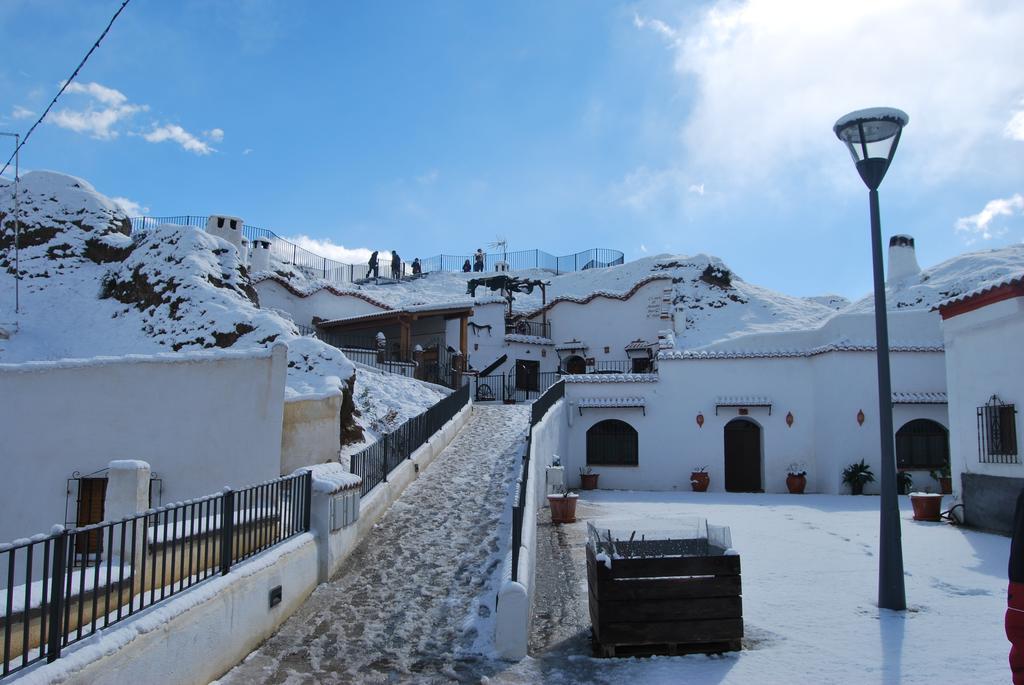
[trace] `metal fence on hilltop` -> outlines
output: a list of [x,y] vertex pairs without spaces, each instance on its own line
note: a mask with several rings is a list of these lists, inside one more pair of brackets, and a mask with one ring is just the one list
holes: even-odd
[[0,612],[3,635],[1,679],[41,660],[56,661],[63,649],[211,577],[229,573],[232,565],[310,529],[311,472],[306,471],[239,490],[226,489],[218,494],[161,507],[116,521],[66,529],[58,528],[52,533],[0,545]]
[[[625,255],[620,251],[602,248],[594,248],[563,256],[555,256],[541,250],[526,250],[485,254],[483,270],[489,273],[498,270],[500,266],[512,270],[538,269],[558,274],[623,264]],[[348,264],[323,257],[279,236],[269,229],[243,224],[243,234],[250,242],[260,237],[270,241],[272,254],[281,261],[291,263],[308,276],[340,283],[354,283],[368,278],[369,268],[367,264]],[[209,216],[195,215],[164,217],[133,217],[131,221],[133,231],[150,229],[161,224],[174,224],[205,228]],[[435,271],[460,272],[468,260],[472,268],[474,260],[472,255],[442,255],[421,259],[423,273]],[[385,255],[381,259],[379,276],[386,277],[391,274],[390,258]],[[411,262],[402,262],[399,275],[405,278],[411,271]]]

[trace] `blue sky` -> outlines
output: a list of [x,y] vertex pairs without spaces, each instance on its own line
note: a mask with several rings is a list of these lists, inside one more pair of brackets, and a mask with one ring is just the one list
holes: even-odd
[[[902,107],[912,118],[882,192],[883,233],[912,233],[923,267],[968,250],[996,247],[1024,240],[1024,7],[1015,2],[909,0],[862,4],[763,0],[700,2],[335,3],[238,0],[165,2],[133,0],[61,102],[23,151],[23,168],[69,172],[153,215],[230,213],[283,234],[331,243],[320,248],[342,259],[358,248],[397,249],[405,257],[467,253],[504,235],[513,249],[540,248],[559,255],[594,246],[622,249],[629,259],[664,252],[717,254],[746,280],[794,294],[862,295],[870,289],[867,196],[849,158],[830,130],[837,117],[861,106]],[[0,130],[25,132],[119,5],[115,0],[5,0],[0,6]]]

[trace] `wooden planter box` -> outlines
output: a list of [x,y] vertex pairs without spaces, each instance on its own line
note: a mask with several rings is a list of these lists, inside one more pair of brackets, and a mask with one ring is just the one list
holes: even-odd
[[595,655],[607,657],[658,654],[714,653],[740,650],[743,633],[740,563],[739,555],[726,556],[712,552],[710,556],[681,556],[613,559],[610,570],[603,561],[597,561],[593,547],[587,545],[587,560],[590,616],[592,621]]

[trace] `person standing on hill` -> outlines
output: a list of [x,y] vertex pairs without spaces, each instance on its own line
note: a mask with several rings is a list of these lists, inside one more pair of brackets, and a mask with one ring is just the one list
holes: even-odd
[[373,251],[368,261],[368,268],[369,266],[367,277],[369,277],[372,275],[373,278],[377,278],[379,274],[378,257],[378,251]]
[[482,249],[478,248],[474,255],[474,263],[473,272],[484,272],[484,266],[485,256]]
[[401,273],[401,261],[399,256],[395,250],[392,250],[391,253],[392,257],[391,262],[391,273],[392,279],[399,280]]
[[466,259],[463,265],[463,272],[470,272],[472,268],[471,264],[470,259]]
[[412,274],[415,276],[422,274],[422,269],[421,262],[417,256],[412,263]]

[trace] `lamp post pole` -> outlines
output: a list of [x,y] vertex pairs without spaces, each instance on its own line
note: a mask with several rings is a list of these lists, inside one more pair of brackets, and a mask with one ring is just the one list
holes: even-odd
[[871,108],[850,113],[837,121],[833,129],[838,138],[846,145],[869,192],[873,271],[881,473],[878,595],[879,608],[905,610],[906,606],[900,518],[896,482],[896,463],[894,445],[889,343],[887,321],[887,309],[878,194],[877,190],[891,163],[903,130],[910,118],[901,110],[890,108]]
[[879,607],[896,610],[906,610],[906,605],[900,519],[896,483],[888,327],[878,192],[874,187],[869,191],[873,268],[878,387],[881,470],[881,493],[878,598]]

